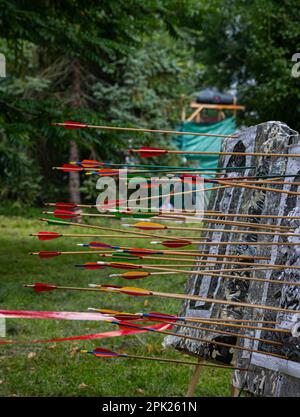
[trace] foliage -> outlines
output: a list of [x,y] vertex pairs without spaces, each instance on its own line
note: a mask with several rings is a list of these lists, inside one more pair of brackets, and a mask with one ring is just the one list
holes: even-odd
[[[100,8],[97,2],[70,0],[66,2],[28,2],[0,0],[0,26],[1,48],[7,59],[9,77],[0,82],[0,103],[4,130],[10,125],[10,134],[6,133],[6,145],[2,147],[2,159],[9,158],[7,152],[17,138],[22,150],[19,159],[27,160],[32,169],[31,182],[42,186],[32,188],[32,192],[25,195],[11,191],[10,176],[24,189],[29,188],[23,166],[10,165],[10,175],[4,173],[4,166],[1,172],[1,181],[5,191],[3,197],[17,199],[24,203],[40,203],[46,199],[65,199],[68,176],[51,172],[51,167],[69,161],[69,145],[71,140],[75,140],[79,148],[80,157],[123,162],[128,145],[132,139],[144,144],[151,141],[150,137],[142,135],[132,135],[96,130],[70,131],[49,126],[49,122],[68,120],[86,121],[92,124],[109,124],[163,127],[175,122],[178,116],[173,110],[177,105],[176,98],[187,91],[192,91],[196,73],[192,64],[192,53],[187,52],[183,41],[168,36],[173,26],[171,19],[174,6],[172,2],[152,1],[102,1]],[[18,124],[22,124],[22,136],[20,132]],[[83,182],[82,191],[87,188]]]
[[293,78],[291,72],[294,62],[291,61],[293,55],[300,51],[299,47],[300,29],[299,23],[300,15],[300,5],[298,0],[286,0],[282,1],[272,0],[211,0],[205,3],[199,3],[199,7],[193,21],[193,27],[197,27],[201,34],[197,39],[196,49],[200,60],[204,63],[206,69],[204,78],[208,84],[215,85],[222,89],[232,87],[236,88],[241,102],[247,106],[246,116],[246,123],[256,123],[271,120],[281,120],[295,129],[300,130],[300,118],[299,97],[300,78]]

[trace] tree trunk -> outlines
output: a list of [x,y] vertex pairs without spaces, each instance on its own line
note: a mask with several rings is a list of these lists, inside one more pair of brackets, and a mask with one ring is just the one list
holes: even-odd
[[[80,204],[80,173],[78,172],[70,172],[69,175],[69,193],[71,203]],[[79,150],[76,142],[74,141],[70,141],[70,161],[78,161],[79,159]]]
[[[76,59],[71,63],[73,78],[71,106],[74,108],[78,108],[82,107],[84,103],[83,103],[81,91],[81,67],[79,61]],[[81,200],[80,195],[80,172],[69,172],[69,191],[70,201],[79,205]],[[70,141],[70,146],[69,153],[70,161],[79,161],[80,156],[78,146],[74,140]]]

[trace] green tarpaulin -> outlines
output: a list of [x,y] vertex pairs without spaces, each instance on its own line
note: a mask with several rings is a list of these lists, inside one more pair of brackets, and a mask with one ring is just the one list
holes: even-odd
[[[212,133],[229,135],[235,132],[236,128],[236,122],[234,117],[229,117],[221,121],[213,123],[205,123],[183,122],[176,130],[183,131],[194,132],[199,133],[199,136],[179,135],[173,138],[174,144],[178,150],[188,151],[220,152],[223,138],[217,137],[211,137],[201,136],[201,133],[207,133],[214,134]],[[190,160],[194,160],[193,166],[200,169],[202,171],[209,169],[218,168],[219,155],[185,155],[186,158]],[[205,199],[206,205],[208,200],[210,192],[205,193]],[[210,178],[215,176],[206,174],[202,177]],[[209,188],[212,186],[206,183],[204,188]]]
[[[205,123],[183,122],[176,130],[183,131],[193,132],[199,133],[199,136],[180,135],[173,138],[175,145],[178,150],[187,151],[219,152],[221,148],[222,138],[218,137],[211,137],[201,136],[201,133],[207,133],[214,134],[212,133],[229,135],[235,132],[236,126],[235,118],[230,117],[221,121],[213,123]],[[194,166],[204,170],[217,167],[219,158],[218,155],[205,156],[197,155],[186,155],[185,158],[195,160]]]

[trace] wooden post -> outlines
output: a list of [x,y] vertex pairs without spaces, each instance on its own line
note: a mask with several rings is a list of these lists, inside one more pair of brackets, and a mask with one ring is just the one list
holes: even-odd
[[202,369],[202,359],[198,358],[198,363],[195,367],[190,384],[187,391],[186,397],[191,397],[193,396],[197,385],[199,380]]

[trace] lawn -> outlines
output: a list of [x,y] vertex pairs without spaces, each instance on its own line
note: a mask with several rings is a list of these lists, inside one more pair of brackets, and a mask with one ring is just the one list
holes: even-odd
[[[71,342],[31,345],[0,346],[0,396],[184,396],[193,371],[192,367],[129,359],[104,359],[77,353],[76,348],[83,347],[88,349],[99,346],[132,354],[191,360],[196,360],[171,349],[164,351],[161,346],[163,335],[150,333],[89,342]],[[4,208],[0,213],[0,271],[2,279],[0,290],[0,308],[7,309],[78,311],[86,311],[88,307],[99,307],[133,312],[140,311],[157,311],[178,314],[182,301],[152,297],[136,297],[115,294],[57,291],[38,294],[29,289],[23,288],[22,284],[40,281],[62,285],[86,286],[90,283],[108,283],[121,285],[133,284],[120,278],[107,278],[107,271],[91,271],[74,269],[74,263],[97,260],[96,255],[76,256],[62,256],[46,260],[42,260],[37,257],[28,255],[29,251],[48,250],[78,250],[76,243],[89,241],[76,238],[64,239],[42,242],[33,237],[29,237],[30,233],[45,230],[62,232],[62,227],[48,226],[39,221],[41,210],[31,210],[27,213],[20,209]],[[9,319],[6,323],[8,339],[27,340],[80,335],[112,330],[117,330],[115,326],[105,323],[72,321]],[[205,368],[196,391],[196,396],[230,396],[230,371]],[[187,275],[152,276],[139,282],[135,281],[133,285],[160,291],[184,292]],[[121,245],[141,247],[146,243],[141,239],[127,241],[123,238],[109,241]],[[67,233],[77,233],[81,230],[69,227],[63,230]],[[118,226],[117,221],[105,221],[105,225]],[[88,234],[94,231],[85,230]]]

